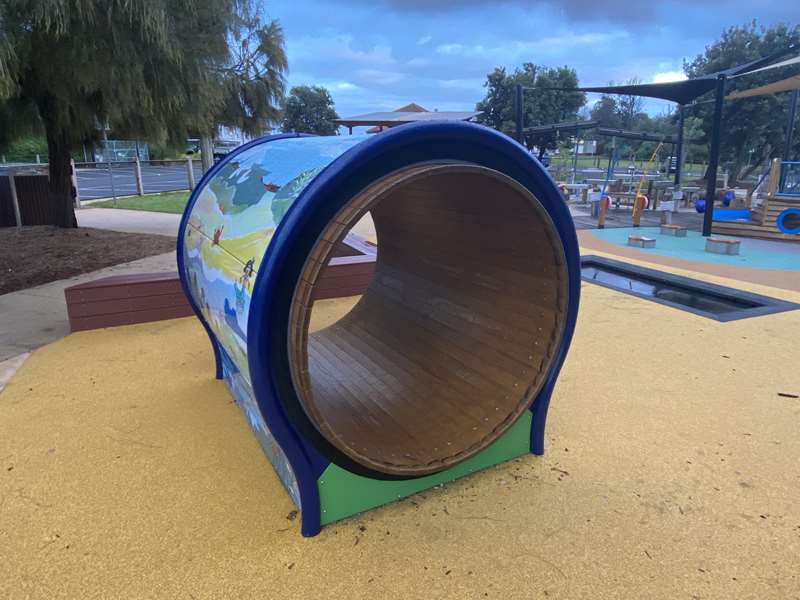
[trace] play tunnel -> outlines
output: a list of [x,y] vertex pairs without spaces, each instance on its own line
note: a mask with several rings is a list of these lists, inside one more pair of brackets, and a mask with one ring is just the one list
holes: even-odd
[[[269,136],[241,147],[210,169],[193,193],[181,222],[177,258],[185,291],[211,339],[219,378],[224,379],[301,514],[303,535],[313,535],[325,524],[529,452],[541,454],[548,401],[574,328],[580,284],[577,244],[571,217],[553,181],[523,147],[491,129],[464,123],[408,124],[374,136]],[[319,298],[354,293],[346,285],[338,295],[331,267],[343,251],[355,225],[372,219],[376,248],[365,284],[337,320],[319,329],[311,326]]]

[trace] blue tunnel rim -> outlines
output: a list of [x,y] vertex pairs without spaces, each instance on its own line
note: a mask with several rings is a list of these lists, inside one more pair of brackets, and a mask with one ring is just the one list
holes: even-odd
[[[561,241],[567,269],[566,312],[561,342],[539,393],[529,408],[532,414],[530,449],[534,454],[543,454],[546,418],[551,394],[574,334],[581,286],[578,243],[573,221],[553,179],[523,146],[497,131],[475,124],[451,122],[430,122],[400,126],[365,140],[346,151],[321,171],[299,196],[278,225],[262,260],[252,293],[252,307],[248,322],[248,360],[254,397],[272,434],[284,453],[297,481],[300,498],[303,536],[315,535],[320,529],[320,503],[317,479],[332,462],[357,474],[365,474],[363,468],[338,452],[320,452],[318,444],[295,426],[295,421],[286,413],[282,393],[294,394],[286,355],[287,321],[297,275],[316,237],[308,235],[310,230],[321,231],[334,213],[357,193],[382,176],[405,166],[435,160],[460,160],[493,169],[514,179],[536,197],[550,217]],[[209,335],[217,363],[217,377],[222,378],[219,344],[189,292],[183,266],[183,246],[185,231],[195,201],[211,178],[226,164],[248,149],[277,140],[303,136],[292,133],[259,138],[230,153],[207,172],[192,192],[180,224],[177,245],[177,256],[181,283],[192,307]],[[387,480],[410,478],[378,476]]]
[[790,235],[800,235],[800,225],[794,228],[785,227],[784,220],[787,216],[796,215],[800,218],[800,208],[792,208],[794,207],[785,209],[778,214],[776,218],[776,226],[780,232]]
[[[416,477],[391,476],[368,469],[348,458],[322,438],[301,410],[290,376],[286,354],[289,310],[299,272],[318,235],[337,211],[361,191],[385,175],[415,164],[439,160],[463,161],[494,169],[514,179],[534,195],[551,218],[562,244],[568,275],[566,305],[567,309],[561,343],[542,389],[531,410],[543,420],[546,409],[541,399],[550,392],[573,332],[579,286],[577,240],[571,218],[551,178],[525,149],[501,134],[480,126],[460,123],[443,122],[404,126],[364,141],[345,152],[318,175],[293,204],[275,231],[269,249],[262,262],[253,292],[256,305],[251,311],[248,325],[249,359],[252,380],[258,403],[269,419],[276,417],[296,441],[309,463],[326,465],[332,462],[356,474],[379,479],[412,479]],[[266,364],[271,368],[268,377],[263,371]]]

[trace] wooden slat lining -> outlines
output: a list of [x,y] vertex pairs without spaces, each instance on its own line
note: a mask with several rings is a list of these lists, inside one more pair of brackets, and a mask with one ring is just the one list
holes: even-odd
[[[312,343],[313,352],[319,352],[319,348],[344,349],[346,354],[339,351],[328,356],[329,369],[339,374],[343,386],[347,388],[349,397],[360,398],[355,403],[362,410],[350,411],[354,403],[346,401],[339,403],[340,410],[331,410],[332,420],[327,423],[331,431],[362,451],[378,454],[387,462],[400,463],[418,460],[435,449],[424,446],[437,444],[436,424],[447,417],[464,419],[464,397],[453,388],[445,385],[432,374],[419,369],[419,364],[402,356],[392,357],[391,353],[384,352],[376,356],[368,342],[383,343],[360,332],[356,336],[344,328],[333,328]],[[369,417],[374,436],[357,436],[361,425],[358,421]],[[480,423],[480,417],[476,414],[469,423]],[[424,448],[422,453],[408,452],[412,448]],[[362,371],[369,366],[369,377]]]
[[[393,175],[353,200],[325,233],[306,265],[293,302],[289,352],[293,359],[293,379],[305,411],[328,441],[362,464],[388,473],[423,474],[453,464],[474,453],[504,431],[530,401],[546,373],[563,331],[565,270],[559,239],[529,196],[477,167],[436,166]],[[317,277],[338,237],[367,209],[371,210],[380,244],[374,279],[357,305],[335,325],[308,336],[307,327],[307,290],[321,285]]]
[[[417,273],[424,274],[427,280],[433,279],[454,288],[459,288],[469,292],[471,301],[483,301],[491,304],[495,302],[498,293],[503,293],[506,297],[505,301],[518,306],[517,314],[529,312],[531,303],[538,305],[544,310],[552,311],[554,302],[559,290],[545,278],[520,274],[518,278],[513,277],[514,272],[501,269],[487,270],[472,266],[463,268],[458,271],[456,265],[444,265],[440,262],[443,268],[437,270],[432,266],[430,257],[414,257],[407,258],[407,264],[413,264]],[[396,263],[387,247],[384,263],[391,267]],[[391,268],[381,271],[385,276],[391,276]],[[464,282],[467,277],[471,278],[469,282]]]
[[[414,426],[422,428],[439,426],[430,417],[457,419],[468,413],[477,421],[482,415],[481,407],[463,402],[478,391],[474,384],[463,379],[455,381],[453,385],[441,385],[452,383],[442,377],[448,374],[425,361],[416,360],[406,352],[401,339],[396,336],[395,331],[387,332],[385,328],[376,331],[375,322],[367,322],[362,314],[347,323],[338,324],[315,337],[313,344],[318,346],[334,336],[358,350],[338,354],[341,369],[349,371],[355,363],[369,363],[378,373],[389,374],[399,386],[396,402],[400,407],[394,414],[395,419],[407,418],[418,421]],[[427,410],[422,413],[415,409],[419,403],[427,406]],[[431,415],[431,409],[439,409],[439,415]],[[426,412],[430,418],[419,418]],[[442,408],[448,408],[448,412],[442,412]]]
[[[367,292],[369,298],[373,292],[380,297],[382,303],[387,303],[386,310],[393,309],[399,312],[405,311],[404,316],[410,318],[412,312],[460,332],[471,339],[475,343],[487,344],[487,347],[500,352],[508,361],[523,355],[535,351],[531,336],[545,324],[552,325],[555,319],[553,314],[542,313],[538,319],[520,315],[520,322],[516,322],[512,319],[507,319],[507,315],[486,304],[481,305],[489,310],[481,311],[478,304],[473,299],[461,297],[451,300],[435,292],[433,285],[424,286],[417,281],[405,293],[392,290],[381,284],[385,279],[382,273],[376,277]],[[413,309],[404,309],[403,306],[413,306]]]

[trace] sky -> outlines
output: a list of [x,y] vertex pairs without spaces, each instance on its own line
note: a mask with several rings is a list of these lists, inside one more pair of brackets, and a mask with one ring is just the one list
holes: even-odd
[[[288,85],[322,85],[330,90],[340,117],[394,109],[413,101],[430,110],[472,110],[484,94],[486,75],[500,65],[510,70],[526,61],[551,66],[567,65],[576,69],[581,85],[604,85],[637,77],[646,83],[681,79],[683,60],[693,58],[730,26],[745,24],[757,17],[759,24],[798,23],[796,0],[560,0],[556,1],[510,0],[271,0],[265,4],[264,17],[278,20],[283,25],[289,62]],[[668,104],[653,100],[645,108],[654,114],[665,110]]]

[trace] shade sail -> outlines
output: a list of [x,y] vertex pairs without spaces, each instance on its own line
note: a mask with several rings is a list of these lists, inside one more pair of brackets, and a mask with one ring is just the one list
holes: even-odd
[[800,75],[796,75],[791,77],[759,87],[732,93],[725,98],[729,99],[739,99],[795,90],[800,89]]
[[695,78],[676,82],[592,87],[580,87],[577,91],[641,96],[666,100],[682,104],[687,104],[706,93],[714,89],[719,76],[733,77],[757,70],[786,54],[787,50],[721,71]]

